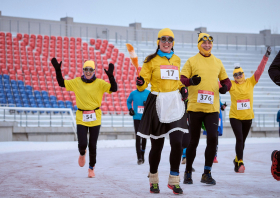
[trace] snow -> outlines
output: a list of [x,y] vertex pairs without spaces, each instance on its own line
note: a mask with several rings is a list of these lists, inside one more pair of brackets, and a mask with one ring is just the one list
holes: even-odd
[[[83,168],[79,167],[77,162],[79,154],[77,148],[77,142],[0,142],[0,197],[175,197],[171,190],[167,188],[167,184],[170,167],[169,160],[170,147],[167,139],[163,149],[159,169],[159,185],[161,192],[157,195],[149,193],[149,181],[147,177],[149,171],[148,154],[150,147],[150,141],[147,141],[147,145],[145,157],[145,164],[141,165],[137,165],[136,161],[135,140],[102,140],[98,142],[97,155],[97,163],[95,168],[96,178],[87,178],[88,160],[88,152],[87,155],[87,163]],[[212,175],[217,182],[216,186],[210,186],[200,183],[201,176],[203,172],[204,162],[204,153],[206,142],[205,138],[201,140],[197,150],[197,155],[193,167],[197,170],[193,174],[193,178],[194,184],[188,185],[182,183],[185,165],[180,165],[181,186],[184,191],[184,197],[264,197],[279,197],[280,193],[280,182],[274,180],[270,173],[271,161],[271,152],[274,150],[280,150],[280,142],[279,138],[247,138],[244,154],[244,161],[246,169],[244,174],[238,174],[233,171],[233,160],[235,156],[235,138],[219,138],[218,164],[213,164]]]

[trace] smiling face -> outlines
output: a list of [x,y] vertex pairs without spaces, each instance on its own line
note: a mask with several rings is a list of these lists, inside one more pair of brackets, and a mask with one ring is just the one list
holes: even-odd
[[170,53],[171,51],[172,46],[173,48],[173,42],[171,43],[167,42],[163,43],[164,42],[159,41],[159,46],[161,51],[165,53]]
[[203,41],[203,44],[202,42],[201,46],[205,51],[209,51],[212,47],[213,44],[208,40],[207,41]]
[[93,68],[89,67],[86,67],[83,69],[84,75],[86,78],[86,79],[90,79],[93,75],[95,70]]

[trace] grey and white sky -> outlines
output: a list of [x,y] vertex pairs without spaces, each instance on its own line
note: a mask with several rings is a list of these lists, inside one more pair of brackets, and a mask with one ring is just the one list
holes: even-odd
[[226,32],[249,33],[259,33],[260,30],[267,29],[271,29],[272,33],[280,33],[280,0],[213,0],[209,1],[193,0],[100,0],[0,0],[0,10],[4,16],[14,16],[18,17],[43,19],[59,21],[61,17],[69,16],[74,18],[74,22],[124,26],[128,26],[129,23],[138,22],[142,23],[142,27],[147,28],[163,28],[168,27],[172,29],[183,30],[193,30],[198,27],[206,27],[209,32]]

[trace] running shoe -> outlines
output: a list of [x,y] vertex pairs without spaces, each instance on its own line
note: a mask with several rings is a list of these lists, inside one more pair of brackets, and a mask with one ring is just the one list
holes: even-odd
[[88,177],[90,178],[94,178],[95,176],[94,169],[90,169],[89,167],[88,172]]
[[245,169],[245,167],[242,159],[240,159],[237,163],[235,159],[234,162],[235,167],[234,170],[236,173],[244,173]]
[[186,184],[193,184],[192,175],[192,173],[188,171],[187,174],[185,171],[184,175],[184,179],[183,183]]
[[140,165],[144,163],[142,159],[138,159],[137,164]]
[[86,150],[85,153],[82,157],[82,155],[79,156],[78,161],[79,166],[82,167],[85,165],[86,159]]
[[160,191],[158,183],[153,183],[155,184],[150,183],[150,193],[160,193]]
[[183,190],[181,189],[180,185],[169,185],[168,183],[168,188],[173,190],[173,193],[177,195],[179,194],[183,194]]
[[217,157],[215,155],[213,163],[218,163]]
[[186,164],[186,157],[183,157],[182,160],[181,164]]
[[280,151],[274,150],[271,155],[272,164],[271,169],[272,176],[278,181],[280,181]]
[[216,185],[216,181],[212,178],[211,173],[210,171],[208,174],[202,174],[201,183],[204,183],[212,185]]

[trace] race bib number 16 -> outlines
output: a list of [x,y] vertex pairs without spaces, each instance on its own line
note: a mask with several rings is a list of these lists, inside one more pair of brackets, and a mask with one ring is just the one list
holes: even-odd
[[160,67],[161,75],[161,79],[177,80],[179,80],[179,75],[178,68],[177,66],[169,65],[161,65]]
[[237,110],[243,110],[250,109],[250,100],[248,99],[244,100],[237,100]]
[[198,93],[197,102],[200,103],[213,104],[214,102],[214,92],[202,90],[198,90]]

